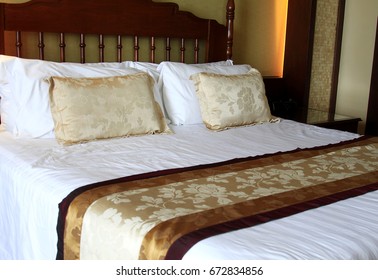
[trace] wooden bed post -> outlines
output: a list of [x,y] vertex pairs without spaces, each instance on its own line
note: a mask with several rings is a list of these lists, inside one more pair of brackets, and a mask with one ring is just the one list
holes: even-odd
[[234,26],[235,9],[235,5],[234,0],[228,0],[227,7],[226,17],[227,21],[227,59],[231,59],[232,57],[233,40]]
[[[232,55],[235,0],[226,0],[226,24],[221,24],[213,19],[200,18],[188,12],[180,11],[178,5],[174,3],[156,3],[151,0],[113,0],[109,2],[101,0],[82,1],[68,0],[53,0],[54,3],[47,4],[48,0],[32,0],[18,5],[0,4],[0,52],[4,53],[5,49],[4,36],[4,31],[16,31],[19,39],[23,32],[40,32],[41,39],[39,52],[43,51],[42,33],[57,33],[61,35],[60,46],[61,60],[65,60],[62,56],[64,56],[65,44],[62,34],[80,34],[81,63],[85,61],[84,55],[86,51],[84,38],[86,34],[129,36],[173,38],[197,39],[205,42],[206,45],[200,59],[209,62],[231,59]],[[103,60],[103,44],[100,39],[100,61]],[[21,51],[21,39],[17,40],[17,52]],[[120,57],[121,47],[118,43],[118,55]],[[198,46],[194,46],[195,52],[198,52]],[[181,44],[182,55],[185,49]],[[171,48],[167,44],[166,51]],[[80,19],[77,15],[80,10]],[[148,17],[148,22],[144,19]]]
[[5,27],[4,26],[4,4],[0,3],[0,36],[0,54],[4,54],[5,52],[4,32]]

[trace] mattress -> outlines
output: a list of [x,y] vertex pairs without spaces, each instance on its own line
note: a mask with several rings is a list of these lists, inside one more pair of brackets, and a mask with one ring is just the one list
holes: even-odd
[[[320,146],[358,138],[357,134],[326,129],[287,120],[278,123],[241,127],[218,132],[208,131],[204,125],[170,126],[175,133],[171,135],[151,135],[98,141],[68,146],[60,145],[53,139],[18,139],[4,131],[0,131],[0,176],[2,185],[0,230],[2,233],[0,259],[54,259],[56,255],[58,204],[70,193],[81,186],[97,182],[135,174],[220,162],[231,159],[248,157]],[[196,258],[257,259],[378,259],[377,232],[378,195],[376,191],[368,194],[317,209],[307,211],[287,218],[246,229],[213,237],[199,242],[185,255],[184,259]],[[331,245],[342,250],[331,250],[326,249]],[[364,235],[360,240],[355,238]]]

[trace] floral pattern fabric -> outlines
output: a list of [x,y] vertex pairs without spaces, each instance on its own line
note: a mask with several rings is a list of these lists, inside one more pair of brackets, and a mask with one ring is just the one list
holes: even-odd
[[221,130],[237,126],[251,125],[266,122],[278,122],[280,119],[272,117],[265,92],[265,86],[261,74],[255,69],[251,69],[248,73],[237,75],[226,75],[210,73],[198,73],[191,76],[196,88],[196,92],[200,105],[202,119],[208,129],[215,130]]
[[160,105],[155,101],[153,92],[154,80],[146,73],[138,73],[122,76],[117,76],[94,78],[78,78],[52,77],[49,79],[50,87],[50,105],[55,127],[54,129],[57,140],[61,143],[68,144],[117,137],[123,137],[137,135],[164,133],[171,133],[171,132],[165,121]]
[[[163,258],[171,243],[184,234],[197,229],[249,215],[263,212],[334,193],[373,183],[378,181],[378,141],[323,149],[314,149],[281,154],[255,159],[249,159],[230,164],[188,171],[114,185],[116,192],[103,195],[109,191],[109,186],[98,189],[96,195],[88,191],[84,200],[88,206],[88,210],[79,210],[86,215],[82,218],[81,243],[74,246],[76,252],[66,255],[75,258],[93,259],[97,258],[114,259],[158,259]],[[74,224],[71,228],[66,228],[66,232],[76,235],[81,225]],[[75,217],[78,212],[73,210]]]

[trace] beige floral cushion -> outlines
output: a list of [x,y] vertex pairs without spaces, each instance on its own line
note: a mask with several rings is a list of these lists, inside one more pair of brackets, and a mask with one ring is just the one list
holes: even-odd
[[160,107],[154,98],[153,89],[153,79],[146,73],[131,74],[133,75],[93,78],[79,78],[51,77],[49,80],[50,85],[49,90],[51,110],[54,122],[54,130],[58,142],[65,144],[70,144],[98,139],[136,135],[163,133],[171,133],[171,132],[165,121]]
[[248,73],[237,75],[227,75],[208,73],[200,73],[192,75],[191,78],[194,82],[196,89],[197,96],[199,100],[202,118],[207,128],[214,130],[222,130],[232,127],[250,125],[267,122],[277,122],[279,119],[272,117],[265,93],[265,88],[261,74],[255,69],[251,69]]

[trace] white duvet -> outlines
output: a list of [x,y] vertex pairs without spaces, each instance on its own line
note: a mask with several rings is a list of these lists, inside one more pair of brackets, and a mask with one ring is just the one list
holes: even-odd
[[[56,258],[58,204],[74,189],[87,184],[134,174],[222,161],[231,159],[336,143],[358,137],[356,134],[320,128],[287,120],[277,123],[243,127],[220,132],[210,132],[202,125],[171,126],[176,134],[170,135],[154,135],[98,141],[70,146],[61,146],[53,139],[17,139],[4,131],[0,131],[0,259],[52,259]],[[226,259],[378,259],[378,191],[362,196],[258,226],[210,238],[197,244],[185,255],[185,259],[195,258]]]

